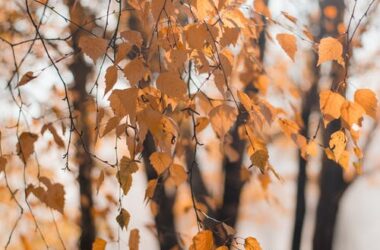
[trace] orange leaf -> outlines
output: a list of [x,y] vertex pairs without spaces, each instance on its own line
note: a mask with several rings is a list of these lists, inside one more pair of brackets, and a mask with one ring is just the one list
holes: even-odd
[[282,33],[283,34],[277,34],[276,37],[277,41],[278,41],[282,48],[293,61],[295,61],[295,56],[297,49],[296,37],[294,36],[295,35]]
[[370,116],[374,119],[376,119],[377,101],[376,95],[375,94],[372,90],[368,89],[358,89],[355,93],[354,98],[356,103],[357,103],[361,106],[362,106],[366,113],[366,114]]
[[139,248],[139,243],[140,239],[139,230],[137,229],[133,229],[130,231],[129,242],[129,249],[132,250],[138,250]]
[[343,66],[344,66],[344,61],[342,55],[343,51],[343,47],[341,43],[336,39],[331,37],[327,37],[322,39],[321,38],[320,43],[318,49],[318,54],[319,56],[317,66],[318,66],[323,63],[329,61],[334,60],[336,61]]
[[96,238],[92,245],[92,250],[105,250],[107,242],[104,240],[100,238]]
[[172,160],[171,156],[165,153],[157,152],[155,152],[149,157],[150,161],[150,162],[157,173],[159,175],[163,173],[169,166],[172,162]]
[[161,73],[157,79],[156,84],[158,89],[163,93],[169,96],[170,97],[181,99],[186,94],[187,90],[186,84],[182,79],[181,80],[177,74],[169,72],[164,72],[166,73]]
[[214,248],[213,234],[212,233],[210,230],[206,230],[196,233],[198,234],[194,236],[192,240],[192,245],[190,246],[190,250],[213,250]]

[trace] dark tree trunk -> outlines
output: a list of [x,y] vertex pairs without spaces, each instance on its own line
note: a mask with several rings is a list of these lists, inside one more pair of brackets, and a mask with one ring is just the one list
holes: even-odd
[[[91,67],[86,64],[82,54],[77,55],[69,67],[74,79],[71,90],[77,94],[72,106],[80,114],[76,121],[76,129],[82,133],[81,138],[76,138],[75,144],[76,146],[76,159],[78,163],[79,172],[77,177],[79,185],[80,199],[80,208],[81,214],[80,223],[81,233],[79,241],[79,248],[82,250],[91,250],[96,234],[95,224],[93,214],[93,206],[92,187],[91,174],[93,166],[93,161],[90,155],[85,152],[84,148],[89,149],[92,141],[89,134],[90,128],[89,121],[87,115],[87,110],[86,106],[90,97],[86,90],[87,79],[91,71]],[[76,27],[71,27],[72,41],[72,46],[75,51],[78,51],[78,42],[81,34]],[[78,1],[70,0],[68,2],[69,9],[75,4],[76,4],[75,8],[83,8]],[[75,132],[71,131],[74,137],[76,136]]]
[[[299,149],[298,154],[299,171],[297,181],[296,207],[295,214],[295,221],[293,234],[292,245],[292,250],[299,250],[301,245],[303,225],[304,223],[304,218],[306,210],[306,202],[305,191],[307,180],[307,171],[306,169],[308,161],[301,156],[301,153]],[[301,131],[300,130],[301,135],[308,137],[309,135],[309,124],[310,116],[312,112],[316,107],[318,103],[317,93],[318,79],[319,72],[316,68],[315,73],[316,76],[310,89],[306,93],[303,99],[301,114],[304,125]],[[311,61],[315,64],[315,59]]]
[[[167,195],[164,185],[164,181],[162,177],[159,177],[155,191],[152,200],[157,203],[159,211],[155,217],[155,221],[160,247],[160,249],[164,250],[169,249],[177,245],[177,237],[174,222],[173,207],[175,200],[175,195]],[[151,180],[157,178],[157,175],[153,167],[150,163],[149,159],[150,155],[157,151],[156,149],[153,137],[150,133],[148,133],[143,145],[144,146],[143,153],[143,158],[148,180]]]
[[[241,170],[246,144],[247,143],[239,139],[238,128],[243,124],[244,120],[242,117],[238,117],[237,121],[231,133],[233,140],[231,146],[235,149],[239,156],[239,160],[232,162],[226,157],[224,158],[223,163],[223,168],[225,175],[223,202],[222,207],[218,211],[218,219],[224,222],[230,226],[235,227],[237,221],[240,203],[240,197],[241,193],[244,183],[241,179]],[[263,63],[265,51],[266,44],[266,40],[265,29],[260,34],[257,43],[258,43],[259,55],[260,63]],[[243,92],[247,93],[256,91],[252,83],[249,83]],[[268,4],[269,0],[264,0],[265,4]],[[261,19],[264,23],[266,22],[264,18]]]
[[[313,243],[313,250],[331,250],[333,246],[334,231],[336,219],[339,207],[340,199],[348,184],[344,181],[342,168],[336,163],[328,159],[324,153],[322,161],[322,166],[320,176],[320,196],[317,209],[315,229]],[[344,16],[345,4],[343,0],[322,0],[320,3],[320,8],[322,13],[326,6],[334,6],[337,11],[337,15],[335,19],[329,19],[322,14],[321,18],[321,33],[326,36],[328,35],[336,37],[339,34],[337,30],[339,24],[344,21]],[[332,84],[331,88],[339,91],[343,95],[345,95],[345,87],[336,88],[344,79],[345,75],[344,69],[336,63],[334,61],[330,75],[332,80]],[[340,120],[334,120],[329,124],[327,128],[323,130],[323,139],[324,145],[327,145],[331,134],[341,128]],[[348,47],[344,49],[347,51]]]

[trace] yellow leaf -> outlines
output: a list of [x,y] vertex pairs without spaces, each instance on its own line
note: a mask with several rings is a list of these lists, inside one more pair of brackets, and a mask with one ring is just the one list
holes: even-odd
[[26,84],[37,77],[38,76],[34,76],[34,73],[31,71],[26,72],[23,76],[22,76],[20,81],[19,82],[16,87],[18,87]]
[[162,174],[170,165],[172,163],[172,159],[171,156],[165,153],[159,152],[154,152],[149,158],[151,163],[153,167],[156,171],[158,175]]
[[139,243],[140,239],[139,230],[137,229],[133,229],[130,231],[129,242],[129,249],[132,250],[138,250],[139,248]]
[[316,142],[314,141],[316,140],[311,140],[306,146],[306,153],[311,156],[316,156],[318,151],[318,146]]
[[323,63],[329,61],[334,60],[336,61],[343,66],[344,66],[344,61],[342,55],[343,51],[343,47],[341,43],[336,39],[331,37],[321,38],[318,49],[318,54],[319,56],[317,66],[318,66]]
[[161,73],[157,79],[156,84],[158,89],[163,93],[171,97],[180,99],[183,98],[187,91],[186,83],[176,74],[171,72],[164,72],[166,73]]
[[342,154],[345,150],[347,141],[345,134],[343,131],[336,131],[338,132],[334,132],[330,137],[329,143],[329,147],[332,151],[336,162],[337,161],[338,162]]
[[24,132],[20,135],[19,140],[19,141],[17,145],[17,151],[21,159],[25,164],[26,162],[32,153],[34,153],[34,143],[37,141],[38,137],[37,135],[29,132]]
[[211,231],[209,230],[205,230],[197,233],[198,234],[194,236],[192,240],[192,245],[190,246],[190,250],[213,250],[214,248],[213,236]]
[[[347,101],[342,105],[341,110],[341,119],[343,123],[343,126],[348,129],[352,129],[356,130],[361,126],[363,118],[364,113],[365,115],[365,110],[358,104],[353,102]],[[354,123],[357,127],[358,128],[353,127]]]
[[104,240],[100,238],[96,238],[94,242],[93,241],[92,250],[105,250],[107,242]]
[[122,208],[119,214],[116,218],[116,220],[120,226],[122,230],[123,228],[127,229],[128,227],[128,226],[130,219],[130,215],[128,211],[123,208]]
[[106,53],[107,47],[107,40],[106,40],[102,38],[86,36],[81,36],[79,40],[79,46],[85,54],[87,54],[95,63],[98,58]]
[[112,89],[115,84],[117,80],[117,71],[118,71],[116,66],[115,65],[111,65],[111,66],[107,68],[105,76],[105,80],[106,84],[104,95],[105,95]]
[[374,119],[376,119],[377,101],[376,95],[375,94],[372,90],[368,89],[358,89],[355,93],[354,98],[356,103],[357,103],[362,106],[366,113],[366,114],[370,116]]
[[277,34],[276,37],[277,41],[278,41],[282,48],[293,61],[295,61],[295,56],[297,49],[296,37],[294,35],[290,34],[283,33],[281,34]]
[[341,108],[344,102],[345,102],[345,98],[341,95],[330,90],[324,90],[320,92],[320,106],[321,112],[323,116],[325,127],[330,122],[335,119],[338,119],[341,115]]
[[228,105],[224,104],[222,104],[212,109],[209,113],[209,118],[211,125],[213,129],[219,137],[219,138],[223,139],[225,135],[230,129],[236,120],[237,116],[237,112],[236,109]]
[[256,238],[252,237],[248,237],[247,239],[246,237],[244,244],[245,250],[260,250],[262,249],[259,243]]

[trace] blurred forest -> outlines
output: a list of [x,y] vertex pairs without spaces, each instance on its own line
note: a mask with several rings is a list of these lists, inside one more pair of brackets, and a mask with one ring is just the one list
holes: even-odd
[[380,249],[380,209],[379,120],[378,103],[380,67],[380,13],[378,0],[146,0],[0,0],[0,195],[0,249],[162,249],[223,250],[227,249],[268,250],[332,250]]

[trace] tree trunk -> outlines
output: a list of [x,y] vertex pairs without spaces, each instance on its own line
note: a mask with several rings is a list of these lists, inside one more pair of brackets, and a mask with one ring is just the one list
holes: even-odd
[[[80,206],[81,216],[80,221],[81,235],[79,241],[79,248],[82,250],[91,250],[96,234],[95,224],[92,210],[93,206],[92,187],[91,174],[93,166],[93,161],[90,155],[86,153],[83,147],[89,148],[91,144],[89,132],[90,132],[90,126],[88,122],[86,106],[88,99],[91,98],[86,91],[87,78],[92,68],[85,63],[83,55],[79,54],[73,61],[69,67],[74,79],[72,88],[71,90],[77,94],[73,104],[74,109],[77,110],[80,115],[77,120],[76,129],[82,133],[81,138],[76,138],[76,159],[78,163],[79,171],[78,178],[80,197]],[[79,50],[78,45],[80,34],[77,29],[73,27],[71,30],[72,38],[72,46],[75,51]],[[75,8],[83,8],[78,1],[71,0],[67,2],[70,9],[75,4]]]
[[[336,163],[328,159],[324,153],[322,161],[322,167],[320,175],[320,196],[317,208],[316,222],[313,243],[313,250],[331,250],[333,242],[335,223],[339,207],[340,199],[348,184],[344,181],[342,168]],[[330,19],[322,14],[321,18],[321,33],[327,35],[337,37],[338,33],[337,29],[339,24],[344,21],[344,16],[345,4],[343,0],[322,0],[320,3],[320,8],[322,13],[326,6],[332,6],[336,8],[337,12],[336,18]],[[337,89],[338,84],[344,80],[344,69],[336,63],[334,61],[330,74],[332,81],[332,89]],[[331,134],[341,128],[340,120],[334,120],[329,124],[327,128],[323,130],[323,139],[324,145],[327,145]],[[340,87],[339,92],[343,95],[345,95],[345,87]],[[344,48],[346,53],[348,48]]]

